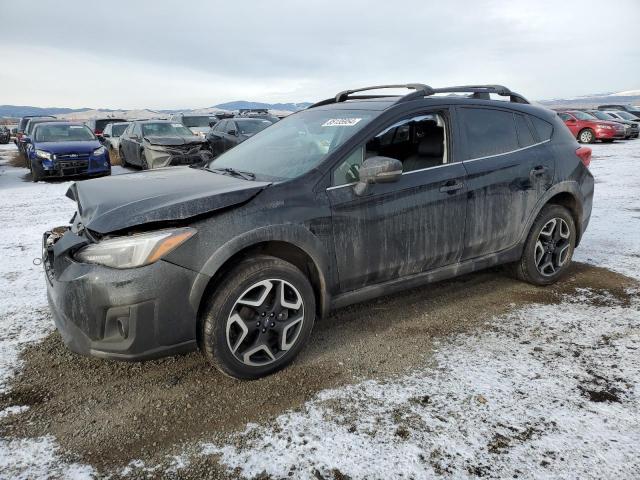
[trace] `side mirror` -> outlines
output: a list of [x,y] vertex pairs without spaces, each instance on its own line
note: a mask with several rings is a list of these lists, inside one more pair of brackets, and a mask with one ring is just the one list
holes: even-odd
[[25,143],[31,143],[31,140],[29,136],[24,135],[21,137],[21,141]]
[[106,138],[110,138],[111,136],[110,134],[104,133],[103,132],[103,137]]
[[129,139],[134,140],[139,140],[139,136],[134,134],[133,134],[129,136]]
[[578,122],[574,119],[569,119],[565,122],[569,124],[574,124]]
[[219,122],[214,121],[210,121],[212,122],[209,122],[209,127],[212,128]]
[[359,170],[359,181],[354,187],[354,191],[357,195],[361,195],[365,194],[369,184],[380,183],[386,183],[395,182],[399,180],[402,174],[402,164],[399,160],[389,157],[375,156],[365,160]]
[[238,134],[236,130],[230,130],[226,133],[230,135],[237,136],[237,134]]

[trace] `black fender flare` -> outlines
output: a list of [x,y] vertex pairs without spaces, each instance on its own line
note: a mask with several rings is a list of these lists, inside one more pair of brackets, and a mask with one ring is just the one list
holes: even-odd
[[190,295],[190,302],[197,310],[207,287],[210,281],[225,263],[237,253],[258,244],[270,241],[277,241],[287,243],[305,252],[314,264],[318,274],[319,282],[319,303],[320,317],[326,316],[330,309],[329,273],[330,269],[329,257],[323,244],[313,233],[302,225],[296,224],[278,224],[257,228],[244,233],[222,245],[214,252],[204,264],[198,277],[192,287]]

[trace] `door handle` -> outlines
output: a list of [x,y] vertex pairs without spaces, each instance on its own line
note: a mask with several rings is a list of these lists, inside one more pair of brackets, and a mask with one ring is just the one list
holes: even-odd
[[453,180],[449,180],[440,188],[440,192],[451,194],[453,194],[457,191],[463,188],[464,184],[461,182]]

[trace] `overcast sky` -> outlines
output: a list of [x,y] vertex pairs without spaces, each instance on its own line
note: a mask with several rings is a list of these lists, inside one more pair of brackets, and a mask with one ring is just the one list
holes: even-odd
[[347,88],[374,84],[419,82],[436,86],[500,82],[534,100],[640,88],[640,0],[486,1],[467,0],[383,2],[338,0],[305,1],[161,1],[38,1],[3,2],[0,11],[0,104],[47,106],[127,108],[198,108],[238,99],[272,102],[315,101]]

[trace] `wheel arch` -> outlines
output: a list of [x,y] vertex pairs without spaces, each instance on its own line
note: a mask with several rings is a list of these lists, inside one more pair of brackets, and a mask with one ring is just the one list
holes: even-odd
[[581,239],[582,231],[581,225],[584,219],[584,214],[582,201],[580,200],[582,196],[577,182],[563,182],[555,185],[547,191],[543,198],[539,202],[537,207],[532,214],[528,221],[521,240],[524,241],[535,220],[538,216],[540,212],[546,205],[551,204],[563,206],[569,210],[576,226],[576,248],[579,244]]
[[308,277],[316,298],[316,313],[319,318],[325,317],[330,309],[329,276],[329,267],[328,256],[320,240],[302,225],[275,225],[248,232],[228,242],[218,249],[207,261],[203,267],[202,272],[191,291],[191,304],[197,307],[198,317],[196,334],[200,335],[202,314],[212,293],[228,273],[242,259],[254,254],[269,255],[292,263]]

